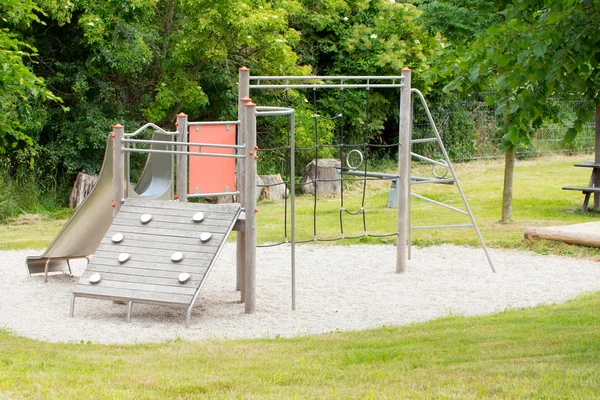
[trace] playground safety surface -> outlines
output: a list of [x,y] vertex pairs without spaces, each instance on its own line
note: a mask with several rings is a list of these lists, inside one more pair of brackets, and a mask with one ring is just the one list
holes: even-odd
[[335,331],[347,331],[413,323],[450,315],[476,315],[492,313],[510,308],[529,307],[544,303],[562,302],[583,293],[600,291],[600,264],[592,261],[496,249],[490,251],[499,273],[491,273],[481,249],[446,245],[415,249],[406,274],[395,274],[395,246],[382,245],[333,246],[302,245],[297,248],[297,311],[291,311],[289,247],[259,248],[257,254],[257,313],[250,315],[244,313],[244,305],[239,303],[239,293],[235,289],[235,244],[227,243],[224,248],[193,309],[191,327],[185,330],[185,316],[181,308],[143,304],[135,305],[131,323],[126,323],[127,305],[78,297],[75,318],[69,318],[69,304],[72,293],[85,267],[85,260],[74,260],[74,278],[64,274],[53,275],[46,285],[42,274],[28,279],[24,265],[26,256],[39,251],[0,251],[0,326],[22,336],[54,342],[132,343],[169,341],[179,338],[191,340],[286,337]]

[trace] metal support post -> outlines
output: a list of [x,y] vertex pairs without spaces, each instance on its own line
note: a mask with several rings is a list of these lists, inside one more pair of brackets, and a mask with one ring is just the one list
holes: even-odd
[[[187,180],[188,158],[188,154],[177,154],[176,186],[176,192],[179,201],[187,202]],[[187,143],[187,115],[183,113],[177,114],[177,141],[180,143]],[[186,152],[187,148],[185,145],[181,144],[177,146],[179,152]]]
[[398,173],[399,177],[397,190],[398,196],[398,204],[397,227],[398,234],[397,243],[397,249],[396,272],[399,273],[405,272],[408,258],[407,249],[407,236],[409,212],[410,190],[410,165],[411,161],[410,150],[411,128],[411,70],[407,68],[402,69],[403,85],[401,94],[399,128]]
[[256,105],[249,101],[245,106],[246,116],[245,143],[246,147],[245,154],[245,188],[244,192],[245,196],[245,259],[244,286],[245,312],[250,314],[255,312],[255,303],[256,297],[255,288],[256,266],[256,176],[257,169],[256,142]]
[[[249,78],[250,70],[244,66],[239,69],[239,85],[238,108],[238,119],[241,123],[238,125],[237,140],[237,145],[243,145],[245,142],[245,104],[250,103],[249,92]],[[236,233],[236,290],[240,290],[240,302],[244,302],[244,296],[245,292],[244,277],[245,270],[244,266],[245,258],[245,231],[241,230]],[[236,179],[237,191],[239,192],[238,201],[243,209],[245,206],[245,189],[244,182],[245,178],[244,171],[244,161],[240,159],[236,159]],[[245,150],[241,150],[237,153],[243,152]]]
[[113,204],[112,202],[113,210],[113,218],[116,216],[122,205],[122,200],[124,200],[125,194],[125,174],[124,153],[122,150],[122,140],[124,136],[124,127],[119,124],[113,126],[113,132],[112,136],[113,142]]

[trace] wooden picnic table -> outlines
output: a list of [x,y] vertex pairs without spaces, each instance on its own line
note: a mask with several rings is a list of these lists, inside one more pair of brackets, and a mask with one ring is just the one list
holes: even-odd
[[594,200],[595,207],[598,200],[596,199],[600,199],[600,187],[595,185],[600,179],[600,164],[592,161],[574,164],[575,167],[592,168],[591,176],[589,182],[588,186],[566,186],[561,189],[566,190],[570,190],[581,191],[585,195],[583,204],[582,209],[582,213],[588,213],[588,208],[589,200],[592,193],[594,193]]

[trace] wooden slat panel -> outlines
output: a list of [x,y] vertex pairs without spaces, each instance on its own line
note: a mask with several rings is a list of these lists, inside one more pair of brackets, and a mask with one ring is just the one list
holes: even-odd
[[107,281],[128,282],[132,283],[147,284],[166,286],[193,288],[194,290],[200,283],[202,278],[199,274],[194,275],[190,274],[190,279],[184,283],[179,283],[178,278],[179,273],[173,273],[167,274],[161,277],[154,277],[144,276],[128,275],[119,273],[115,273],[86,271],[82,276],[82,280],[89,281],[90,276],[95,273],[100,273],[102,278],[101,283]]
[[116,267],[112,265],[96,264],[93,270],[86,270],[82,276],[83,278],[88,279],[90,275],[97,272],[104,277],[104,273],[135,276],[140,277],[144,277],[144,276],[156,278],[162,278],[175,275],[177,277],[180,273],[185,272],[189,273],[191,277],[190,280],[201,281],[203,276],[206,275],[207,268],[203,268],[183,270],[174,270],[168,271],[156,269],[130,268],[120,267]]
[[[133,257],[128,263],[136,261],[159,264],[157,263],[170,264],[168,265],[175,264],[170,259],[171,254],[167,253],[168,257],[164,259],[163,257],[161,262],[156,256],[149,255],[145,248],[141,247],[133,248],[135,247],[130,247],[127,252]],[[204,265],[205,262],[210,262],[214,256],[214,252],[207,252],[203,253],[197,252],[186,254],[183,260],[178,263]],[[93,259],[100,257],[116,260],[118,256],[122,252],[120,248],[108,247],[97,253],[96,254]]]
[[[162,222],[188,224],[200,228],[206,226],[228,226],[231,222],[231,218],[228,214],[228,218],[211,218],[206,215],[203,221],[199,222],[194,222],[191,216],[178,216],[160,215],[152,214],[153,218],[151,222],[147,224],[148,227],[149,225],[156,222]],[[142,226],[140,219],[142,214],[126,213],[119,218],[120,222],[131,221],[135,221],[137,225]]]
[[[120,211],[74,291],[76,296],[161,304],[174,304],[189,305],[213,263],[217,252],[224,242],[240,212],[239,204],[216,205],[184,203],[142,199],[128,199]],[[185,256],[181,262],[174,263],[169,259],[175,251],[181,251]],[[189,272],[192,278],[184,284],[179,284],[177,277],[182,272]],[[199,211],[205,212],[205,220],[200,223],[194,223],[191,216]],[[89,283],[89,277],[96,272],[102,275],[101,283],[93,285]],[[153,220],[147,224],[140,224],[139,217],[145,213],[153,214]],[[202,243],[198,238],[203,231],[213,233],[210,242]],[[111,239],[116,232],[123,233],[124,241],[118,244],[113,243]],[[130,253],[130,259],[124,264],[119,263],[117,258],[120,253]]]
[[[182,230],[180,231],[168,229],[148,229],[145,227],[140,227],[126,226],[120,225],[117,221],[108,232],[114,233],[118,232],[125,233],[138,233],[150,236],[184,237],[183,238],[192,236],[200,238],[198,237],[202,231],[186,231]],[[211,246],[213,242],[218,242],[224,238],[224,234],[215,233],[211,239],[207,242],[202,244],[204,246]],[[218,246],[218,243],[214,244]]]
[[117,247],[121,245],[139,245],[140,242],[144,242],[150,244],[151,242],[168,243],[187,245],[195,246],[199,248],[203,245],[199,239],[200,234],[194,235],[194,237],[186,237],[188,238],[180,237],[156,236],[137,233],[125,233],[121,231],[109,231],[108,233],[102,241],[103,244],[113,244],[111,237],[116,233],[124,233],[124,238],[122,242],[118,244],[114,244]]
[[[145,207],[127,208],[123,206],[119,213],[123,213],[136,218],[140,218],[144,214],[150,214],[154,216],[159,215],[168,217],[191,218],[196,212],[201,211],[205,213],[205,217],[209,217],[215,220],[232,219],[235,213],[219,213],[203,210],[195,210],[195,212],[190,213],[190,211],[169,209],[164,209]],[[210,215],[207,214],[210,212]]]
[[196,257],[197,254],[209,254],[213,255],[217,246],[198,246],[180,245],[175,243],[145,242],[140,241],[131,245],[127,244],[116,246],[110,243],[102,243],[99,245],[97,253],[106,251],[118,253],[125,253],[156,256],[166,258],[170,263],[170,258],[173,253],[179,251],[183,252],[186,258],[201,259],[207,259],[204,256]]
[[157,293],[126,289],[109,288],[95,286],[77,285],[73,293],[76,295],[89,295],[93,297],[129,301],[129,300],[134,301],[138,300],[144,302],[158,302],[164,304],[170,304],[189,305],[194,296],[190,295],[182,295],[167,293]]
[[166,263],[152,262],[141,260],[131,260],[123,264],[121,264],[113,258],[96,258],[85,270],[95,270],[97,265],[101,265],[118,268],[125,268],[145,270],[151,270],[169,272],[190,272],[198,273],[208,268],[210,264],[210,260],[188,260],[187,262],[184,260],[176,264],[174,263],[170,264]]
[[182,295],[189,295],[193,296],[196,290],[196,287],[183,286],[177,287],[143,283],[102,280],[96,284],[92,284],[88,280],[78,282],[78,285],[108,288],[120,290],[134,290],[152,293],[160,293]]
[[113,226],[121,226],[142,227],[147,230],[164,229],[184,230],[191,232],[202,232],[204,231],[220,233],[222,234],[226,232],[231,224],[231,219],[225,220],[212,220],[212,223],[194,223],[192,220],[183,222],[173,221],[157,221],[154,219],[146,224],[142,224],[139,219],[126,219],[120,218]]
[[134,198],[128,198],[123,206],[124,207],[145,207],[165,210],[167,209],[178,210],[204,211],[222,213],[234,213],[241,208],[239,203],[221,204],[194,203],[190,202],[169,201],[159,200],[154,200]]

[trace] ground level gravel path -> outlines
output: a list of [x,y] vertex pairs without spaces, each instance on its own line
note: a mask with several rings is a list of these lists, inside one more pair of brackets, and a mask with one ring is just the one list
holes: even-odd
[[480,315],[512,308],[535,306],[543,303],[562,302],[583,293],[600,291],[600,266],[598,262],[496,249],[491,251],[498,273],[491,273],[481,249],[448,245],[414,249],[408,270],[405,274],[395,274],[395,247],[381,245],[328,246],[306,245],[297,248],[297,311],[291,311],[289,247],[260,248],[258,252],[257,291],[257,313],[246,316],[235,288],[235,247],[227,243],[214,270],[208,278],[194,309],[191,329],[185,329],[185,310],[180,308],[134,304],[132,322],[126,324],[126,306],[107,301],[77,298],[74,318],[68,318],[71,292],[86,263],[74,260],[75,277],[54,274],[46,285],[42,276],[26,277],[25,256],[40,253],[36,251],[0,251],[0,326],[22,336],[53,342],[131,343],[168,341],[180,338],[192,340],[274,337],[278,335],[283,337],[337,331],[356,330],[423,321],[447,315]]

